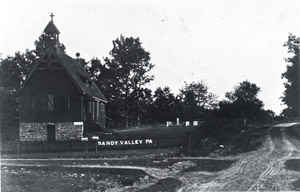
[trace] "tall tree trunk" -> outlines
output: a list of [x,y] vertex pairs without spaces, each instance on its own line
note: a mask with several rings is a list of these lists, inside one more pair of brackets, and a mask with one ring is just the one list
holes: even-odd
[[127,129],[129,127],[128,122],[128,78],[126,81],[126,91],[125,98],[126,96],[125,101],[125,125]]

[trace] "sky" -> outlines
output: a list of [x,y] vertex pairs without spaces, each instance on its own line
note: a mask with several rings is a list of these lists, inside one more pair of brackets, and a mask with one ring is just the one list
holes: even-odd
[[209,87],[209,91],[217,95],[219,100],[224,100],[226,92],[230,91],[242,81],[247,80],[262,88],[258,97],[265,103],[265,109],[270,109],[279,114],[285,106],[281,102],[280,98],[284,90],[282,74],[286,69],[284,58],[288,56],[286,47],[282,47],[290,33],[300,37],[300,1],[294,0],[200,0],[73,0],[12,0],[6,1],[2,0],[0,8],[0,52],[3,58],[16,52],[34,48],[33,42],[39,38],[50,19],[49,14],[54,13],[54,22],[60,31],[60,42],[65,45],[67,54],[75,58],[76,51],[80,53],[82,58],[89,60],[95,57],[101,58],[109,56],[109,52],[112,48],[112,41],[122,34],[126,37],[139,37],[143,47],[151,54],[151,62],[156,65],[151,72],[156,78],[148,87],[154,90],[158,87],[170,86],[172,92],[177,94],[184,84],[204,80]]

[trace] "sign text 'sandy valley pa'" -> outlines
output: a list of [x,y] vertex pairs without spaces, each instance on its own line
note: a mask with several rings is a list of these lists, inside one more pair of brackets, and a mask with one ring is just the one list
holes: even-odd
[[136,140],[119,140],[103,141],[98,141],[98,145],[101,146],[124,146],[141,145],[153,145],[154,143],[152,139],[138,139]]

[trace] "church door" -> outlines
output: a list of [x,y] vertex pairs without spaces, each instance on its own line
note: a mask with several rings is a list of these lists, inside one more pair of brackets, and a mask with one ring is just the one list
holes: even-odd
[[47,142],[51,143],[54,142],[55,142],[55,125],[47,125]]

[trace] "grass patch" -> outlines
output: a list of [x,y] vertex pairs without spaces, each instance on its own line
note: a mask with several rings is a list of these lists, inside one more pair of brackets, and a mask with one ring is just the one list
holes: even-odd
[[211,125],[206,125],[203,130],[199,136],[198,140],[193,147],[193,150],[187,150],[183,152],[185,155],[196,156],[205,156],[211,154],[219,156],[234,155],[241,153],[252,151],[256,150],[261,147],[269,126],[256,126],[256,127],[245,125],[241,123],[233,121],[234,122],[226,122],[210,121]]
[[258,129],[254,129],[246,130],[238,134],[231,138],[227,144],[228,147],[223,154],[224,155],[236,155],[236,154],[248,152],[257,150],[258,149],[262,146],[263,141],[267,133],[266,130],[266,128],[260,128]]

